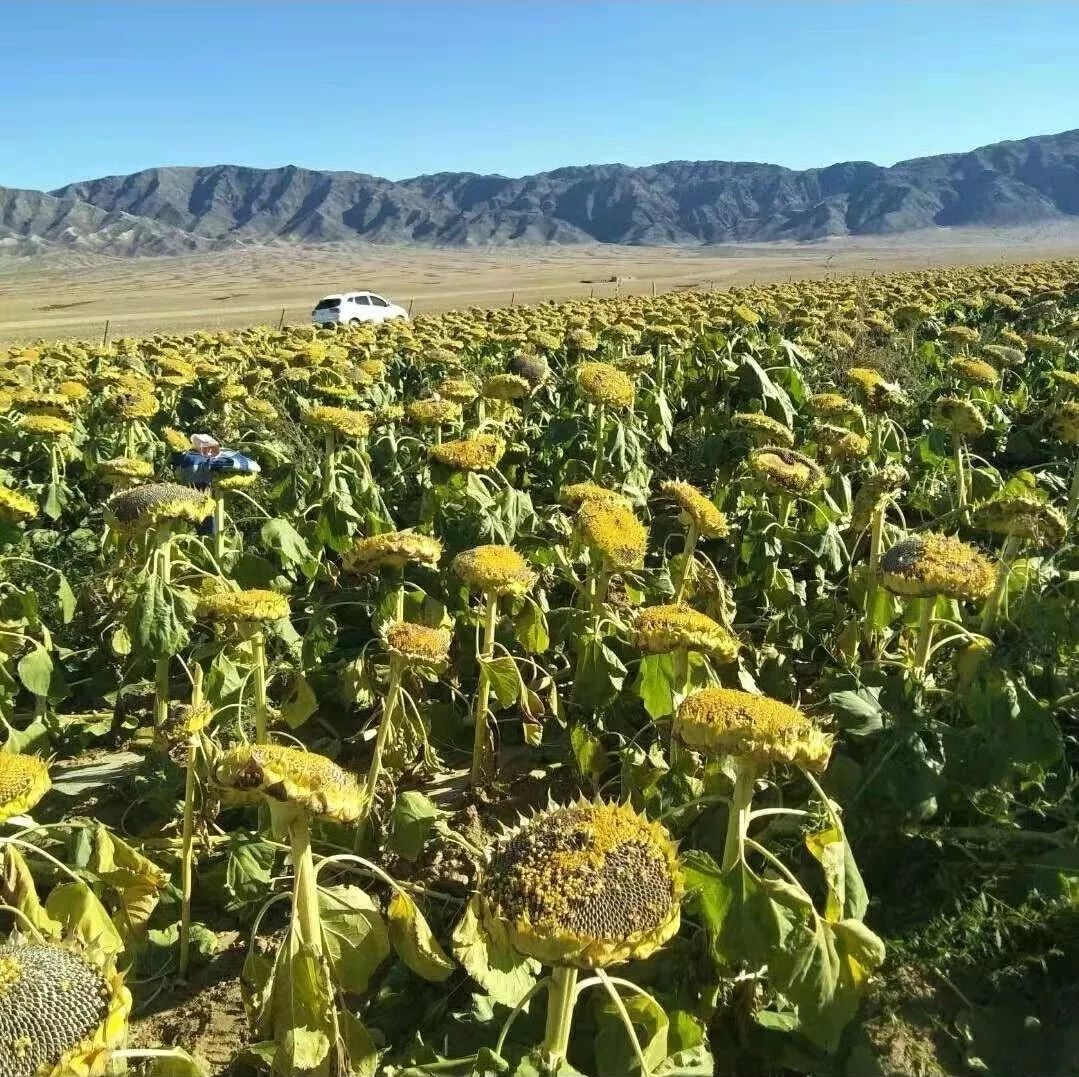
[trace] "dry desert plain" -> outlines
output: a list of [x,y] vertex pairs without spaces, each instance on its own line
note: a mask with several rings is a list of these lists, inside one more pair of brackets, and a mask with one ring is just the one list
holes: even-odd
[[939,229],[890,237],[863,237],[808,243],[743,244],[688,248],[587,246],[470,248],[462,249],[367,246],[266,246],[164,258],[114,258],[70,252],[0,259],[0,343],[61,338],[101,340],[108,320],[110,337],[272,324],[306,322],[315,300],[334,291],[370,289],[420,313],[478,305],[493,306],[595,295],[638,294],[688,288],[709,288],[833,275],[862,275],[903,269],[1079,256],[1079,223],[1063,222],[1001,230]]

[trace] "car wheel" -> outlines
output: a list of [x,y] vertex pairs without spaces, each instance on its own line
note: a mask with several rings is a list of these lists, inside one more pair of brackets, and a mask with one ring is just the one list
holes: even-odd
[[353,318],[348,320],[348,325],[352,326],[360,324],[360,318]]

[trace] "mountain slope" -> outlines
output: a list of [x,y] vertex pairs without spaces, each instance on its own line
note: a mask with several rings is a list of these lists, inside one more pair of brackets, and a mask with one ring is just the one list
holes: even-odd
[[971,152],[916,159],[885,167],[854,161],[801,171],[758,163],[677,161],[639,168],[616,165],[572,167],[520,178],[445,172],[396,182],[361,173],[316,171],[292,166],[267,170],[229,165],[161,168],[69,184],[33,204],[32,192],[0,191],[0,223],[26,243],[88,245],[115,253],[171,253],[175,250],[267,241],[471,244],[552,243],[692,244],[894,233],[936,226],[1004,226],[1079,214],[1079,130],[982,147]]

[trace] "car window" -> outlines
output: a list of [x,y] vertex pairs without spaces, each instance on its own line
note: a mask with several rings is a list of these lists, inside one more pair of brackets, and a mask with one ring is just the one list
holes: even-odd
[[369,297],[363,293],[359,295],[355,296],[355,302],[360,305],[370,305]]
[[379,307],[386,307],[389,305],[387,301],[376,295],[372,294],[369,296],[371,305]]
[[315,309],[318,310],[329,309],[338,307],[340,303],[340,297],[334,296],[325,298],[318,303]]

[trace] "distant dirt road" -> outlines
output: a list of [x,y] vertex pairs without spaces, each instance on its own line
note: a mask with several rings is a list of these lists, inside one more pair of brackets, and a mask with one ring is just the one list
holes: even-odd
[[307,322],[316,299],[341,290],[371,289],[421,313],[474,305],[493,306],[596,295],[641,294],[687,288],[728,287],[746,283],[878,272],[934,266],[1079,257],[1079,223],[996,231],[944,229],[898,236],[836,240],[811,244],[761,244],[690,248],[661,248],[602,246],[474,249],[359,247],[266,247],[157,259],[112,259],[68,253],[28,259],[0,259],[0,343],[68,337],[101,341],[108,320],[110,336],[181,332],[270,324]]

